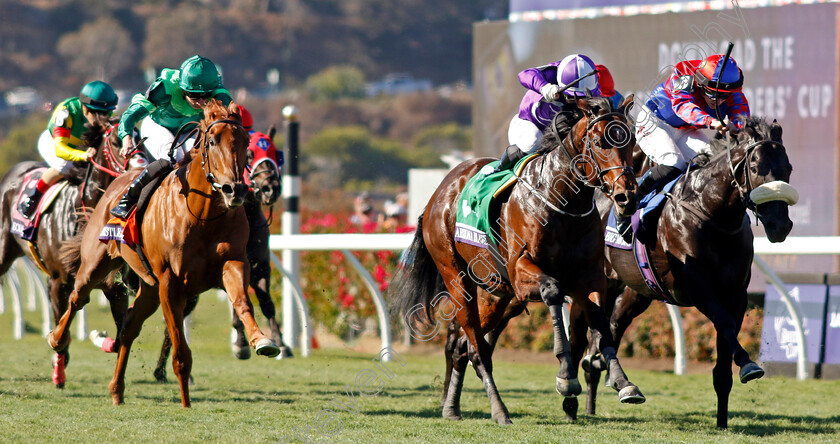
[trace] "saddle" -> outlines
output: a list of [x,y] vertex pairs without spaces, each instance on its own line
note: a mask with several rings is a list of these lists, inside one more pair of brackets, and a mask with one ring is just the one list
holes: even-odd
[[655,297],[672,304],[679,305],[675,298],[664,286],[651,261],[651,252],[649,246],[651,242],[655,243],[658,220],[665,202],[675,185],[685,174],[683,174],[662,186],[655,189],[641,199],[639,207],[631,219],[632,238],[630,242],[625,241],[616,227],[616,216],[614,208],[610,210],[605,231],[605,243],[607,247],[623,250],[632,250],[634,262],[638,268],[640,280],[652,291]]
[[68,184],[67,180],[60,180],[49,188],[42,197],[31,219],[28,219],[18,212],[17,208],[22,197],[36,187],[38,181],[43,173],[48,168],[37,168],[25,174],[23,178],[22,184],[11,207],[11,226],[10,231],[22,239],[33,243],[37,241],[37,229],[39,225],[40,218],[54,202],[59,194]]

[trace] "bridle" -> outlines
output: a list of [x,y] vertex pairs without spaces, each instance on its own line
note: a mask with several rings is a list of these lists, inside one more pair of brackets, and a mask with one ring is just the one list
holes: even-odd
[[[219,119],[210,123],[203,131],[202,142],[200,146],[201,159],[201,165],[207,181],[215,191],[221,191],[222,185],[218,183],[213,173],[210,163],[208,141],[209,130],[216,124],[231,124],[242,128],[241,123],[235,120],[229,119]],[[236,157],[234,157],[234,175],[235,179],[233,183],[235,185],[244,184],[243,174]]]
[[[622,120],[611,120],[620,132],[618,139],[629,141],[632,133],[622,126],[626,117],[622,112],[612,111],[587,120],[584,141],[584,147],[581,153],[573,156],[574,148],[573,129],[568,133],[560,145],[572,168],[573,173],[580,179],[584,185],[594,188],[598,188],[607,196],[611,198],[613,196],[615,184],[619,178],[627,174],[635,179],[634,172],[631,166],[624,166],[620,165],[603,168],[598,163],[593,147],[598,146],[600,149],[600,137],[592,137],[588,134],[596,124],[605,120],[618,116]],[[605,181],[604,177],[608,172],[617,169],[621,170],[621,174],[617,175],[611,182]],[[594,169],[593,174],[585,175],[579,168],[580,164],[587,165]],[[555,135],[559,139],[556,127],[555,120],[553,120],[551,128]],[[608,123],[603,134],[608,134],[612,123]],[[598,186],[592,183],[592,179],[597,179]],[[615,148],[625,148],[621,146]]]
[[[777,148],[785,149],[784,145],[780,142],[769,140],[761,140],[752,142],[744,148],[744,158],[736,164],[733,164],[731,154],[732,147],[730,144],[726,151],[729,168],[733,178],[733,183],[737,188],[744,206],[749,209],[755,211],[757,207],[750,197],[750,193],[755,189],[750,176],[749,166],[752,165],[756,148],[762,145],[769,144]],[[737,170],[743,165],[744,177],[744,184],[738,183],[738,179]]]

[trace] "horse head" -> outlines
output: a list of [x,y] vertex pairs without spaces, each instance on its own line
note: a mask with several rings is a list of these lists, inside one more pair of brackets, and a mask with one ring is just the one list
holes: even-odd
[[201,165],[207,180],[214,190],[221,192],[225,204],[229,209],[242,205],[248,192],[248,186],[244,183],[243,176],[247,160],[248,135],[242,124],[237,105],[233,102],[227,107],[223,106],[220,101],[213,99],[204,110],[204,117],[199,126],[198,151],[201,158]]
[[630,95],[622,103],[618,110],[612,109],[609,99],[598,97],[577,99],[577,105],[585,117],[574,125],[570,134],[572,148],[576,155],[572,159],[572,171],[583,182],[593,187],[597,187],[614,202],[615,209],[619,215],[630,216],[635,212],[638,201],[636,193],[637,185],[632,166],[632,153],[635,142],[634,132],[625,113],[632,104],[634,95]]
[[[262,205],[269,206],[273,205],[281,195],[281,185],[279,168],[277,164],[276,155],[276,150],[271,142],[275,133],[275,129],[273,125],[267,134],[256,133],[260,138],[255,145],[252,137],[251,143],[248,148],[247,157],[247,162],[251,169],[248,179],[255,194]],[[264,149],[260,144],[264,143],[270,145]]]
[[751,117],[746,122],[743,128],[736,137],[737,147],[731,151],[730,167],[740,194],[747,208],[753,209],[763,225],[768,238],[772,242],[782,242],[791,231],[793,224],[789,217],[788,206],[797,203],[799,193],[789,183],[792,168],[782,141],[782,127],[774,120],[771,125],[759,118]]

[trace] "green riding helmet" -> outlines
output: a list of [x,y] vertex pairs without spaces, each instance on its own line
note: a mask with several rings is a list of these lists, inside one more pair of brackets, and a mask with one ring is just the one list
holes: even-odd
[[88,108],[97,111],[112,111],[116,108],[118,101],[118,97],[110,85],[102,81],[97,80],[89,83],[83,86],[79,98],[81,103]]
[[214,63],[210,60],[198,55],[194,55],[183,62],[180,68],[180,78],[179,87],[186,92],[203,94],[210,93],[217,89],[222,87],[221,77]]

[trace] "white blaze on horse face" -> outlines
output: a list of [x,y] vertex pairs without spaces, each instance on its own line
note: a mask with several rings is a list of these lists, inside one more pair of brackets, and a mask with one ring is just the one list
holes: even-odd
[[777,180],[760,185],[750,192],[750,199],[757,205],[772,201],[783,201],[790,205],[794,205],[798,202],[799,196],[798,191],[792,186],[786,182]]

